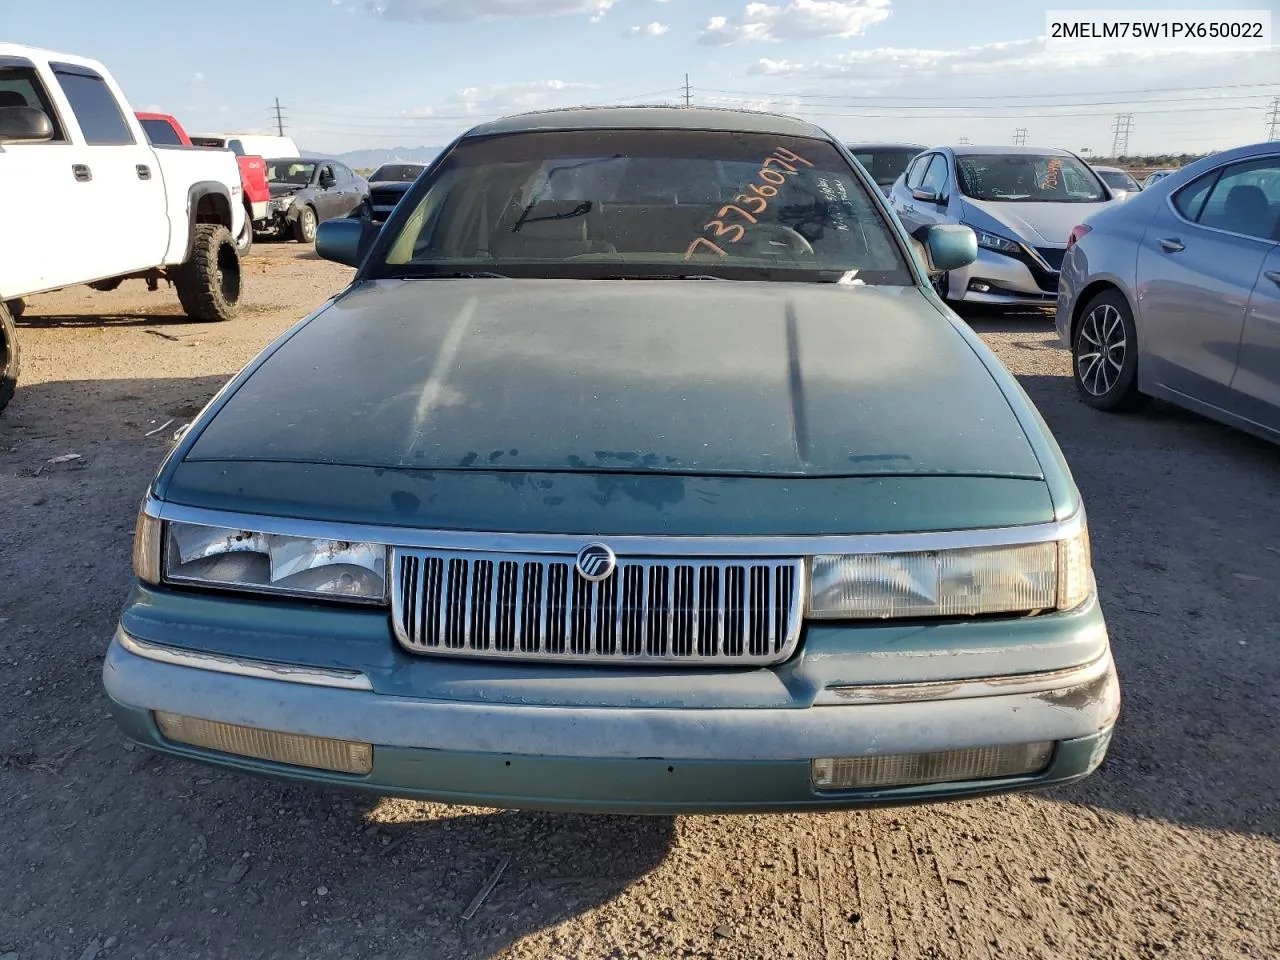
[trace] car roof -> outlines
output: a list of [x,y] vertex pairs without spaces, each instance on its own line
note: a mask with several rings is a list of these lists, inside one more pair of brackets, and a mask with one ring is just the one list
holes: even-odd
[[830,140],[829,136],[819,127],[799,119],[775,114],[729,109],[658,106],[635,106],[631,107],[580,107],[524,113],[481,124],[464,133],[464,138],[516,133],[554,130],[647,129],[685,130],[703,130],[797,136]]
[[851,150],[859,150],[870,151],[888,149],[908,149],[923,153],[927,148],[916,143],[879,141],[871,142],[856,142],[846,142],[846,147]]
[[958,156],[987,155],[1002,155],[1057,156],[1067,157],[1075,155],[1069,151],[1061,148],[1029,146],[992,145],[975,145],[966,144],[946,147]]

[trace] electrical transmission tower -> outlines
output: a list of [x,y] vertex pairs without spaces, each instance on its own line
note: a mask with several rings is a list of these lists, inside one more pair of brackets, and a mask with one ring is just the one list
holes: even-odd
[[1015,130],[1013,141],[1014,145],[1021,146],[1025,146],[1028,139],[1028,130],[1024,127],[1020,127]]
[[971,140],[967,137],[960,137],[957,142],[961,145],[967,145],[971,143]]
[[690,77],[688,73],[685,74],[684,93],[684,106],[687,108],[691,107],[692,99],[692,94],[690,82]]
[[1268,141],[1275,141],[1280,138],[1280,97],[1271,99],[1268,109],[1267,123],[1268,127]]
[[1112,129],[1114,135],[1113,140],[1112,157],[1119,157],[1128,155],[1130,134],[1132,129],[1133,113],[1117,114]]
[[273,112],[277,127],[278,135],[284,137],[284,117],[282,111],[282,106],[277,96],[272,113]]

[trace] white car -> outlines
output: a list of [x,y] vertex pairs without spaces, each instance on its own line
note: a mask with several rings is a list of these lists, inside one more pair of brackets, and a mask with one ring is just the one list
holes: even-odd
[[933,282],[943,299],[995,305],[1054,307],[1057,300],[1059,273],[1072,229],[1091,214],[1119,201],[1088,164],[1069,151],[1053,148],[965,145],[930,149],[916,158],[893,186],[889,200],[904,225],[917,240],[935,224],[963,224],[975,230],[979,247],[977,260],[962,269],[936,275]]
[[173,284],[189,318],[204,321],[226,320],[235,313],[241,290],[240,262],[234,238],[243,226],[245,216],[238,162],[230,151],[153,147],[108,69],[92,59],[0,42],[0,278],[0,409],[10,399],[17,379],[18,351],[12,315],[22,311],[22,297],[84,282],[106,290],[131,277],[146,278],[153,289],[162,278]]

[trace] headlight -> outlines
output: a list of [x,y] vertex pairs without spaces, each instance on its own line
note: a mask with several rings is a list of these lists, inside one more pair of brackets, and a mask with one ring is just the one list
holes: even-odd
[[1019,545],[906,553],[815,556],[811,562],[809,616],[818,619],[869,619],[945,617],[1025,613],[1072,609],[1091,596],[1093,585],[1087,529],[1069,540]]
[[277,208],[282,211],[289,209],[296,200],[296,195],[290,194],[275,198],[274,202]]
[[1003,253],[1014,254],[1021,252],[1022,248],[1020,243],[970,225],[975,232],[978,246]]
[[384,602],[386,595],[387,546],[378,544],[290,537],[251,531],[171,522],[166,525],[164,560],[164,579],[169,582],[368,602]]

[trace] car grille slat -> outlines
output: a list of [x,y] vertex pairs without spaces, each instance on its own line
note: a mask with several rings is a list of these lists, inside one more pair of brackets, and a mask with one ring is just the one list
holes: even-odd
[[395,548],[394,552],[393,623],[399,643],[411,652],[511,659],[596,662],[776,663],[790,656],[799,640],[805,576],[803,562],[796,558],[620,558],[612,575],[595,583],[578,574],[573,557],[472,551]]

